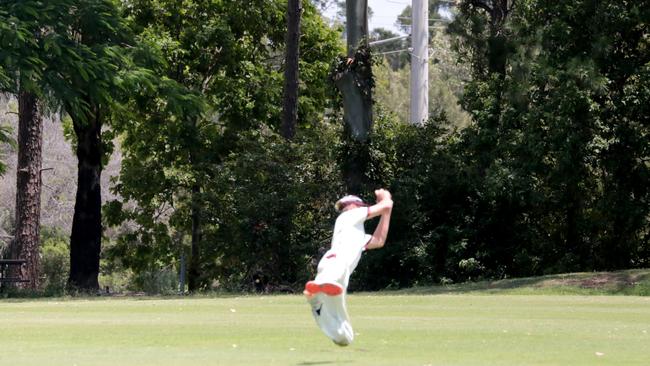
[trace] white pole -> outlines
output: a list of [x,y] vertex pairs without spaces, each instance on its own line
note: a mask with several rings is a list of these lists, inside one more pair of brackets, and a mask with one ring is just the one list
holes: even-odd
[[412,46],[413,50],[411,54],[411,99],[410,103],[411,117],[411,122],[415,124],[423,124],[428,118],[428,18],[428,0],[412,0]]

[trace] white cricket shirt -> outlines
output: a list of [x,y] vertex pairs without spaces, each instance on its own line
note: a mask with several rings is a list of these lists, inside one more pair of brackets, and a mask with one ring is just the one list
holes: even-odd
[[345,211],[339,215],[335,223],[331,247],[323,256],[318,266],[318,274],[315,280],[318,283],[336,282],[347,288],[350,276],[356,267],[367,244],[372,236],[365,233],[364,222],[367,217],[368,211],[368,207],[360,207],[351,210]]
[[355,269],[358,263],[367,243],[368,243],[372,236],[366,234],[364,224],[368,214],[368,207],[359,207],[354,209],[346,211],[340,214],[335,223],[331,248],[330,250],[343,258],[346,263],[350,274]]

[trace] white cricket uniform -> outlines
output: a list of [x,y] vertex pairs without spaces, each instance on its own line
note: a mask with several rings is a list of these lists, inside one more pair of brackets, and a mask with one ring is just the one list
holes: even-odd
[[318,273],[314,281],[319,284],[328,283],[337,283],[343,287],[343,293],[338,296],[328,296],[323,293],[318,293],[309,300],[314,318],[323,332],[337,344],[343,346],[350,344],[353,340],[354,334],[346,308],[345,296],[350,276],[356,267],[367,244],[372,236],[365,233],[364,222],[367,217],[368,207],[360,207],[342,212],[336,220],[332,242],[331,249],[326,252],[318,264]]

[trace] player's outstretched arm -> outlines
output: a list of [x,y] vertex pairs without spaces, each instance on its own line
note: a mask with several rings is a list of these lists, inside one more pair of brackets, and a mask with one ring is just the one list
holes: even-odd
[[374,205],[369,207],[368,212],[368,218],[376,217],[376,216],[381,215],[380,220],[371,238],[366,246],[367,250],[380,248],[384,246],[387,236],[393,204],[392,197],[388,191],[382,189],[375,191],[378,202]]
[[368,207],[368,211],[366,219],[370,219],[390,212],[392,209],[393,203],[391,194],[386,190],[380,189],[375,191],[376,198],[377,202],[373,205]]

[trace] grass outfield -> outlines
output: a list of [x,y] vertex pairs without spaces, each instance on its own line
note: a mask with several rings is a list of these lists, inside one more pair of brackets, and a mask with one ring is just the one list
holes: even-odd
[[648,365],[650,358],[647,351],[650,340],[650,297],[622,296],[589,296],[461,294],[379,294],[356,294],[349,296],[349,308],[357,336],[353,344],[345,348],[336,347],[318,330],[303,297],[295,295],[165,299],[147,298],[111,298],[48,300],[0,300],[0,365],[304,365]]

